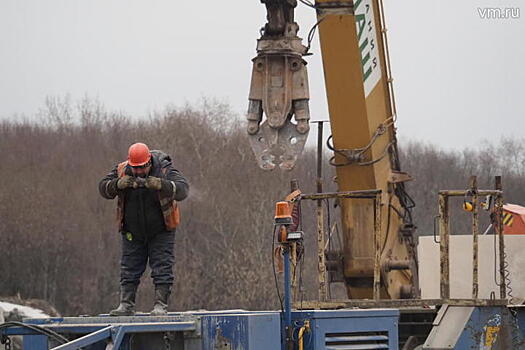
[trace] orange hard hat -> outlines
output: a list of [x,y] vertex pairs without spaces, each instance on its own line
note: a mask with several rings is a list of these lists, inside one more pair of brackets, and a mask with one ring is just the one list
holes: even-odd
[[142,143],[135,143],[129,147],[128,154],[128,164],[133,167],[137,166],[141,166],[149,162],[151,158],[150,150],[146,144]]

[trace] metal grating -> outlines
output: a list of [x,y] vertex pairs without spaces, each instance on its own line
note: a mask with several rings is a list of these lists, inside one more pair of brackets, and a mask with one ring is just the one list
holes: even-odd
[[366,350],[389,349],[389,345],[388,332],[352,332],[350,333],[327,333],[325,336],[325,342],[326,350]]

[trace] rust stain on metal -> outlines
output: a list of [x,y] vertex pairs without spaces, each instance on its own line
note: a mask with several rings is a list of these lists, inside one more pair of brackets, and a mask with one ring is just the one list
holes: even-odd
[[316,301],[304,301],[301,303],[297,303],[293,306],[298,309],[330,309],[353,308],[411,308],[415,307],[422,308],[428,308],[432,306],[441,306],[445,304],[455,306],[505,306],[508,304],[508,300],[493,299],[445,299],[384,299],[378,300],[364,299],[350,299],[348,300],[332,300],[324,302]]
[[375,300],[380,300],[381,280],[380,281],[381,274],[381,253],[382,249],[381,244],[382,240],[381,233],[381,193],[378,193],[374,201],[374,229],[375,247],[374,272],[374,276],[373,295]]
[[[465,196],[466,191],[464,190],[441,190],[437,193],[440,195],[444,195],[450,197],[461,197]],[[491,195],[495,196],[499,195],[503,195],[503,192],[500,190],[478,190],[478,196],[484,196]]]
[[477,176],[472,176],[470,182],[470,191],[472,195],[472,204],[473,208],[472,215],[472,225],[473,247],[473,274],[472,297],[473,299],[477,299],[479,290],[478,271],[478,254],[479,250],[478,239],[479,232],[478,207],[477,181]]
[[316,200],[332,198],[344,198],[367,199],[372,199],[376,198],[377,194],[381,193],[381,190],[365,190],[361,191],[355,191],[337,192],[333,192],[310,194],[303,194],[299,197],[302,199],[312,200]]
[[501,176],[496,176],[495,181],[495,189],[501,192],[496,196],[495,208],[496,220],[496,231],[498,235],[499,249],[499,261],[500,283],[500,298],[506,298],[506,283],[507,283],[505,275],[505,247],[503,229],[503,222],[502,218],[503,212],[503,204],[502,187]]
[[444,195],[440,193],[439,198],[440,234],[440,295],[442,299],[446,299],[450,298],[450,289],[449,266],[449,227],[448,196]]
[[325,251],[325,241],[324,220],[324,216],[322,204],[321,200],[318,200],[317,211],[317,227],[318,249],[318,269],[319,291],[319,300],[323,301],[327,301],[327,291],[326,274]]

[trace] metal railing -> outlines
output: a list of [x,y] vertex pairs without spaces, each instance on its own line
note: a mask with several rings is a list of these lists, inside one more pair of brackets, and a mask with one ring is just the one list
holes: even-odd
[[[381,190],[377,189],[373,190],[351,191],[343,192],[321,193],[311,194],[302,194],[299,200],[315,200],[319,203],[323,200],[332,198],[347,199],[369,199],[373,201],[374,209],[374,249],[375,253],[374,258],[373,296],[375,300],[380,300],[381,278],[381,210]],[[318,249],[319,293],[319,301],[327,301],[326,264],[325,266],[324,215],[320,209],[317,216],[318,238]]]
[[473,250],[472,261],[473,265],[472,272],[473,276],[472,291],[472,299],[478,299],[479,289],[479,242],[478,238],[479,234],[479,197],[484,196],[493,196],[495,200],[494,211],[494,227],[499,239],[499,259],[500,289],[500,299],[506,299],[504,239],[502,222],[503,202],[503,195],[500,175],[495,178],[495,190],[479,190],[477,187],[477,179],[474,175],[470,180],[470,188],[466,190],[445,190],[439,191],[439,210],[440,264],[440,295],[441,299],[450,299],[450,224],[449,199],[452,197],[469,197],[471,206],[469,210],[472,214],[472,224]]
[[[381,190],[369,190],[342,192],[307,194],[301,194],[297,199],[304,200],[315,200],[319,203],[323,200],[331,198],[358,199],[369,199],[374,201],[374,246],[375,250],[374,265],[373,299],[367,300],[348,299],[334,300],[326,300],[326,279],[324,229],[324,220],[322,209],[318,210],[317,222],[318,230],[319,299],[315,301],[301,301],[300,307],[305,309],[316,308],[328,309],[348,307],[370,308],[375,307],[426,307],[445,304],[465,306],[486,306],[507,305],[507,287],[505,258],[505,245],[503,231],[503,195],[501,177],[497,176],[495,180],[495,190],[478,189],[476,177],[471,177],[469,189],[463,190],[442,190],[438,192],[439,202],[439,215],[435,217],[439,220],[439,233],[440,241],[435,240],[440,246],[440,299],[380,299],[381,281]],[[468,198],[471,205],[468,211],[472,214],[472,236],[473,248],[472,257],[473,265],[472,270],[473,278],[471,298],[450,298],[450,214],[449,199],[453,197],[459,197]],[[488,209],[492,210],[492,225],[499,240],[498,254],[499,260],[500,298],[490,297],[489,299],[479,298],[479,210],[483,202],[482,197],[491,196],[493,207]]]

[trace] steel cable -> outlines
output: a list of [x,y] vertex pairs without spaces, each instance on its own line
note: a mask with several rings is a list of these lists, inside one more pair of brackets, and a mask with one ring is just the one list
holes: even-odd
[[12,327],[21,327],[29,329],[34,331],[40,334],[45,335],[54,339],[62,344],[68,343],[70,340],[60,334],[49,329],[35,325],[26,324],[21,322],[14,321],[11,321],[0,324],[0,330]]

